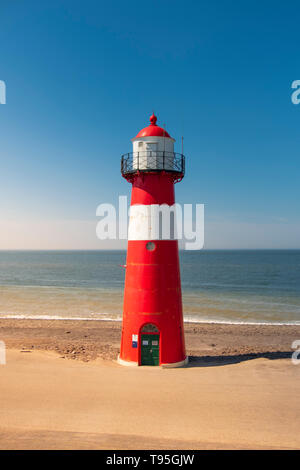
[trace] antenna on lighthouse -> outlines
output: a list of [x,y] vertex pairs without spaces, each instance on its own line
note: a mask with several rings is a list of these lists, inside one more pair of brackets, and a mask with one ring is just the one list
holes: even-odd
[[[166,125],[164,122],[163,126],[164,132],[163,133],[163,137],[165,137],[166,133]],[[164,153],[165,151],[165,138],[164,140]]]

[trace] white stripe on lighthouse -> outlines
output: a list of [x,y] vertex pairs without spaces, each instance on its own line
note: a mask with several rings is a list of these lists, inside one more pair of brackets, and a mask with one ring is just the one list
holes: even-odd
[[171,240],[178,239],[178,229],[181,227],[178,224],[178,218],[176,215],[176,208],[178,204],[171,205],[164,204],[160,205],[156,204],[150,205],[143,205],[137,204],[132,206],[131,205],[129,215],[128,240]]

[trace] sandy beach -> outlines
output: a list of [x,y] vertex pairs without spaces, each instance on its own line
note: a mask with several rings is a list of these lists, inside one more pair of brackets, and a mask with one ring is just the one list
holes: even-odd
[[274,449],[300,448],[298,428],[300,409],[298,394],[300,390],[300,367],[291,363],[291,342],[300,337],[300,327],[282,326],[185,324],[187,349],[190,359],[190,367],[170,370],[149,367],[125,368],[115,362],[118,351],[121,325],[117,322],[13,320],[0,320],[0,338],[7,344],[7,364],[0,366],[1,405],[0,410],[0,449]]

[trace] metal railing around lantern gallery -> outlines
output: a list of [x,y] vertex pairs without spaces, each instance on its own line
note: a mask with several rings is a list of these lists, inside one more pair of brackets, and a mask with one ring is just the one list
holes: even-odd
[[144,151],[142,152],[132,152],[122,155],[121,160],[121,171],[122,175],[126,175],[141,171],[165,171],[175,173],[184,176],[185,168],[185,156],[179,153],[160,151]]

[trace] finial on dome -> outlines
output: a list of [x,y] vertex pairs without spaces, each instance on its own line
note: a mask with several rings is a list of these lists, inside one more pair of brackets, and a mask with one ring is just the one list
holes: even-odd
[[151,117],[150,115],[150,119],[151,125],[156,125],[157,119],[157,118],[154,114],[154,112]]

